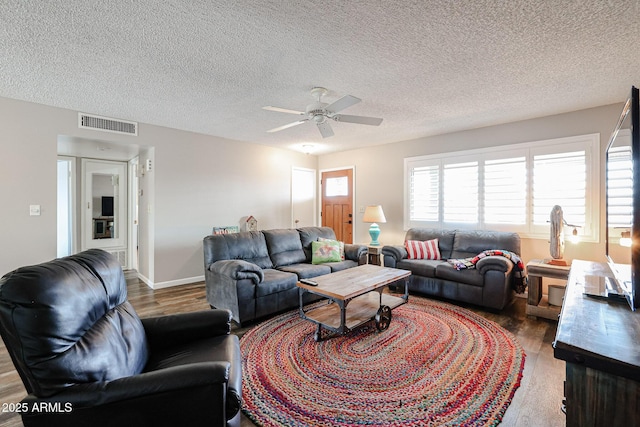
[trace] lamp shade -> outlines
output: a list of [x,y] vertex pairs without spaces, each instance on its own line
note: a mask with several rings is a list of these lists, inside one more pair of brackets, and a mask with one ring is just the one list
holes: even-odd
[[367,206],[365,210],[363,218],[363,222],[372,223],[386,223],[386,219],[381,205],[373,205],[371,206]]

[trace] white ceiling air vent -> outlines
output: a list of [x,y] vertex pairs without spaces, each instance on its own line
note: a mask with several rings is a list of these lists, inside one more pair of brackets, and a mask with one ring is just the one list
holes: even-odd
[[103,131],[137,136],[138,123],[120,120],[99,116],[82,113],[78,113],[78,127],[80,128]]

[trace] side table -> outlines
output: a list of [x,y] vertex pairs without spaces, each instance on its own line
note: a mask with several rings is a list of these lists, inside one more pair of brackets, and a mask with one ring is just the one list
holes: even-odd
[[557,321],[562,307],[550,305],[547,296],[543,295],[542,286],[542,277],[558,279],[568,280],[570,270],[570,266],[564,266],[552,265],[544,262],[544,260],[532,260],[527,263],[528,287],[528,295],[526,313],[528,315],[540,317]]
[[367,263],[382,266],[384,266],[382,251],[382,246],[370,246],[369,244],[368,249]]

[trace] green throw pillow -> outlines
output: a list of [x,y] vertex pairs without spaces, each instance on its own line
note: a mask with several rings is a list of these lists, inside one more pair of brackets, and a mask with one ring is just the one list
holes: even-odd
[[331,242],[337,242],[339,245],[340,249],[340,253],[341,261],[344,261],[345,259],[345,253],[344,246],[344,242],[331,239],[329,239],[320,237],[319,236],[318,241],[322,242],[326,241]]
[[320,264],[330,262],[337,262],[341,261],[339,243],[335,241],[312,241],[312,264]]

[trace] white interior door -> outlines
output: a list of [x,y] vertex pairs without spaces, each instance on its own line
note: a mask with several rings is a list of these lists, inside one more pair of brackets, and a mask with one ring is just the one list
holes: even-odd
[[96,160],[92,159],[82,159],[82,170],[81,213],[82,224],[81,231],[82,250],[93,248],[101,248],[113,253],[118,257],[124,267],[127,262],[127,248],[128,244],[127,223],[127,163],[123,162]]
[[293,167],[292,170],[292,188],[291,192],[292,200],[292,227],[297,228],[317,225],[316,218],[316,170],[312,169],[300,168]]

